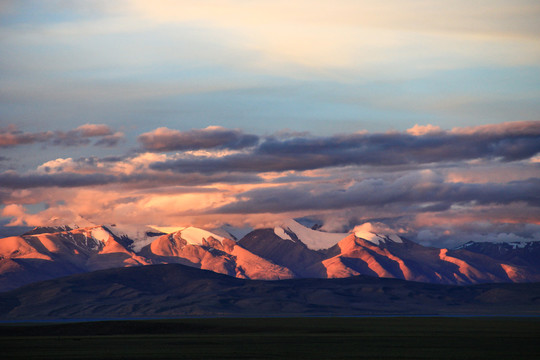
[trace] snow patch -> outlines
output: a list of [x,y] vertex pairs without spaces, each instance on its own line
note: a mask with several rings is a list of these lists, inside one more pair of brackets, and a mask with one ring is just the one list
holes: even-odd
[[274,233],[279,237],[284,240],[288,240],[293,241],[291,237],[287,234],[283,228],[279,227],[275,227],[274,229]]
[[106,243],[108,240],[110,236],[109,232],[108,232],[104,229],[101,227],[96,227],[91,230],[91,234],[92,238],[99,242]]
[[253,228],[249,226],[237,227],[233,226],[229,224],[225,224],[218,228],[209,229],[209,231],[219,235],[223,236],[232,240],[239,240],[249,233],[253,231]]
[[509,245],[511,245],[513,249],[521,248],[525,248],[528,244],[527,242],[510,242]]
[[470,241],[466,243],[459,246],[455,248],[456,250],[461,249],[462,249],[472,246],[476,244],[475,242]]

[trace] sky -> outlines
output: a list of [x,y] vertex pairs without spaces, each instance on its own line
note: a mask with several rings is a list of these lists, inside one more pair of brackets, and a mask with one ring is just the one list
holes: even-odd
[[152,1],[0,0],[0,236],[16,233],[26,226],[112,223],[215,228],[223,225],[267,227],[291,217],[309,217],[323,221],[325,231],[346,231],[367,221],[428,246],[451,247],[470,241],[540,241],[540,3],[536,0],[391,0],[387,1],[363,0],[258,0]]

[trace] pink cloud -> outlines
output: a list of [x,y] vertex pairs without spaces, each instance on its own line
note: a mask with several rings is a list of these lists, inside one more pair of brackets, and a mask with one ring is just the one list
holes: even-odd
[[412,135],[416,136],[420,136],[428,134],[439,133],[443,132],[442,131],[442,130],[439,126],[435,126],[430,124],[426,125],[419,125],[417,124],[411,128],[406,130],[406,132]]
[[240,149],[255,145],[258,141],[258,137],[254,135],[246,134],[239,130],[232,130],[217,126],[210,126],[203,129],[198,129],[187,131],[180,131],[162,127],[147,133],[141,134],[138,139],[145,149],[151,151],[174,151],[178,150],[182,151],[189,150],[212,149]]
[[45,142],[50,140],[54,137],[54,133],[50,131],[44,132],[31,133],[27,133],[17,130],[16,126],[11,125],[6,128],[0,129],[0,147],[9,147],[26,144],[30,144],[38,142]]
[[79,136],[86,137],[90,137],[110,135],[112,134],[112,131],[110,127],[106,125],[102,124],[85,124],[80,126],[73,130],[74,133],[77,133],[81,135]]
[[65,146],[75,146],[86,145],[90,143],[92,138],[97,138],[95,145],[114,146],[123,138],[123,133],[119,132],[114,132],[109,126],[101,124],[85,124],[71,130],[65,131],[47,131],[31,133],[18,130],[15,125],[11,125],[5,128],[0,128],[0,147],[10,147],[27,144],[42,143]]
[[512,122],[506,122],[498,124],[492,124],[470,127],[454,128],[449,132],[453,134],[464,135],[505,135],[509,136],[514,135],[527,135],[536,136],[540,135],[540,121],[516,121]]

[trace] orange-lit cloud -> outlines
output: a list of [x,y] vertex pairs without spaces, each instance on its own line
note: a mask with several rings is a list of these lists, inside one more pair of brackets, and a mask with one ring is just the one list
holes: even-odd
[[420,125],[416,124],[415,126],[407,130],[407,133],[417,136],[426,135],[426,134],[442,132],[442,130],[439,126],[435,126],[430,124],[426,125]]

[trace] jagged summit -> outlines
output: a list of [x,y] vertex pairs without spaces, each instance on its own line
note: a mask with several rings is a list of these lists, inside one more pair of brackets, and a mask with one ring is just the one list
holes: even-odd
[[294,219],[287,219],[279,226],[274,227],[274,233],[284,240],[299,241],[312,250],[319,250],[328,249],[335,245],[340,241],[352,233],[357,237],[371,242],[375,244],[383,243],[388,241],[396,243],[402,243],[403,241],[398,235],[387,230],[380,233],[379,229],[370,223],[365,223],[356,227],[348,233],[339,233],[325,232],[318,230],[320,227],[311,228],[305,225],[311,224],[311,222],[304,221],[304,225]]
[[403,243],[403,240],[396,234],[386,229],[380,229],[370,223],[364,223],[353,230],[354,235],[358,238],[364,239],[371,242],[375,244],[386,243],[386,242]]
[[35,227],[31,230],[24,233],[23,235],[34,235],[46,233],[54,233],[68,231],[69,231],[79,227],[78,226],[74,226],[63,225],[59,226],[41,226]]
[[129,242],[130,250],[137,252],[141,250],[141,249],[149,244],[159,236],[163,235],[166,233],[152,226],[142,225],[110,224],[107,224],[109,225],[105,225],[114,235],[121,239],[124,239],[128,244]]

